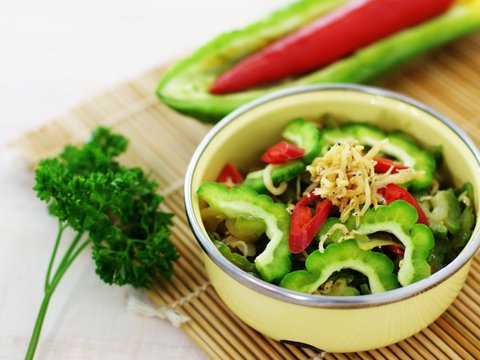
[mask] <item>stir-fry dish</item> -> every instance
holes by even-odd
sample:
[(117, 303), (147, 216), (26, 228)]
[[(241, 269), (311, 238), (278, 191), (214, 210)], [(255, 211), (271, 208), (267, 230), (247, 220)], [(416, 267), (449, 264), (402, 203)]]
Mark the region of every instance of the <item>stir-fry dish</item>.
[(416, 140), (401, 132), (386, 132), (376, 127), (362, 123), (342, 122), (327, 114), (318, 122), (296, 119), (288, 123), (282, 134), (283, 140), (266, 148), (260, 159), (252, 159), (252, 165), (262, 165), (258, 170), (244, 169), (245, 173), (229, 163), (223, 168), (216, 181), (203, 183), (196, 192), (202, 202), (201, 216), (205, 227), (214, 244), (224, 257), (241, 269), (264, 280), (288, 289), (314, 294), (344, 296), (378, 293), (408, 285), (425, 278), (445, 266), (457, 256), (471, 237), (475, 223), (473, 188), (469, 182), (458, 188), (453, 188), (448, 172), (443, 169), (441, 146), (427, 149), (419, 145)]

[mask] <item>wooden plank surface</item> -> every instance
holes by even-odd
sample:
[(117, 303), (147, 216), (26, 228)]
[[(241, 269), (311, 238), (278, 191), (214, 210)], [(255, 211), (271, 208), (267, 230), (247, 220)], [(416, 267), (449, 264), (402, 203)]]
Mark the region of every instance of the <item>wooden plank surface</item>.
[[(475, 257), (470, 274), (462, 291), (451, 307), (431, 326), (413, 337), (388, 347), (368, 352), (349, 354), (318, 353), (312, 350), (279, 343), (263, 336), (250, 328), (229, 311), (209, 284), (200, 259), (200, 250), (191, 233), (184, 214), (182, 185), (187, 165), (194, 150), (201, 139), (210, 130), (209, 126), (178, 114), (161, 104), (153, 94), (156, 84), (164, 71), (164, 67), (151, 70), (138, 78), (112, 89), (56, 119), (46, 126), (22, 137), (15, 144), (32, 167), (40, 158), (57, 154), (66, 143), (83, 141), (95, 126), (102, 124), (128, 136), (131, 146), (122, 159), (125, 164), (140, 166), (150, 171), (160, 184), (162, 191), (166, 195), (165, 208), (176, 214), (172, 230), (175, 243), (182, 257), (175, 265), (175, 275), (171, 283), (158, 279), (153, 289), (147, 292), (151, 299), (160, 307), (181, 300), (176, 309), (192, 318), (182, 326), (183, 331), (212, 359), (240, 358), (253, 359), (307, 359), (323, 357), (327, 359), (428, 358), (480, 359), (480, 305), (479, 301), (480, 281), (480, 254)], [(433, 107), (454, 121), (480, 146), (480, 33), (458, 41), (406, 65), (377, 84), (410, 96)]]

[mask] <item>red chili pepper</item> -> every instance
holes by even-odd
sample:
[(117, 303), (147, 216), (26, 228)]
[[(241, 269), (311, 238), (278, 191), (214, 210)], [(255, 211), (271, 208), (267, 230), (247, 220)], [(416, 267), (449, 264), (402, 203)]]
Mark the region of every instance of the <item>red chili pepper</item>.
[(375, 172), (378, 173), (386, 173), (392, 166), (393, 168), (391, 173), (397, 173), (398, 171), (399, 170), (408, 169), (409, 167), (394, 162), (393, 160), (385, 158), (375, 158), (372, 160), (376, 161), (376, 165), (374, 167)]
[(242, 176), (239, 172), (232, 164), (228, 163), (223, 167), (217, 179), (217, 183), (218, 182), (226, 184), (237, 184), (242, 182), (243, 181), (243, 177)]
[(261, 157), (262, 161), (269, 164), (282, 164), (287, 162), (290, 160), (303, 157), (305, 150), (298, 147), (285, 141), (282, 141), (267, 149), (267, 150)]
[(387, 250), (388, 250), (396, 255), (401, 256), (403, 256), (405, 251), (401, 248), (397, 246), (393, 245), (388, 245), (386, 246)]
[(307, 248), (327, 218), (331, 208), (332, 204), (330, 200), (326, 199), (317, 203), (315, 210), (315, 214), (312, 218), (311, 209), (305, 205), (313, 201), (317, 196), (309, 196), (307, 195), (298, 202), (295, 207), (292, 214), (291, 221), (289, 239), (289, 248), (292, 253), (297, 254), (301, 252)]
[(312, 190), (312, 191), (304, 196), (297, 202), (296, 206), (303, 207), (305, 207), (320, 197), (320, 195), (316, 195), (314, 190)]
[(308, 247), (308, 242), (305, 229), (307, 224), (311, 221), (312, 218), (311, 209), (307, 207), (295, 207), (294, 211), (292, 212), (290, 228), (289, 241), (289, 247), (291, 252), (296, 254), (301, 252)]
[(274, 42), (258, 52), (246, 58), (219, 77), (211, 87), (210, 92), (214, 94), (223, 94), (235, 92), (308, 72), (325, 66), (361, 48), (397, 32), (445, 12), (452, 4), (454, 0), (359, 0), (352, 1), (320, 18), (312, 23)]
[(401, 187), (395, 184), (389, 184), (384, 188), (380, 189), (379, 192), (384, 198), (388, 205), (389, 204), (397, 200), (403, 200), (407, 202), (416, 208), (418, 214), (418, 218), (417, 222), (422, 224), (429, 225), (428, 219), (416, 200), (408, 191)]

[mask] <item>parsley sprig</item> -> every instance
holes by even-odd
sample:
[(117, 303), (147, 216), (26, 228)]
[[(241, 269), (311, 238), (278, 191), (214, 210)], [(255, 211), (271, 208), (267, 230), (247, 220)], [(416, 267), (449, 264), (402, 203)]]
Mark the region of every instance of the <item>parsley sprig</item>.
[[(171, 277), (173, 269), (173, 262), (179, 258), (170, 236), (169, 227), (172, 223), (172, 214), (161, 212), (158, 207), (164, 198), (157, 193), (158, 184), (148, 178), (140, 168), (129, 168), (117, 162), (115, 158), (127, 149), (128, 142), (123, 136), (111, 133), (107, 128), (98, 128), (93, 133), (91, 139), (81, 147), (67, 146), (59, 156), (43, 160), (39, 164), (35, 172), (35, 190), (39, 198), (47, 203), (50, 214), (58, 218), (59, 229), (47, 271), (44, 290), (44, 296), (27, 353), (26, 358), (33, 359), (43, 323), (50, 299), (62, 277), (75, 259), (88, 245), (92, 244), (92, 256), (96, 264), (96, 272), (102, 280), (109, 284), (125, 285), (129, 284), (137, 288), (152, 286), (154, 274), (167, 278)], [(64, 238), (66, 228), (71, 228), (75, 234), (62, 258), (58, 260), (57, 269), (53, 269), (60, 243)]]

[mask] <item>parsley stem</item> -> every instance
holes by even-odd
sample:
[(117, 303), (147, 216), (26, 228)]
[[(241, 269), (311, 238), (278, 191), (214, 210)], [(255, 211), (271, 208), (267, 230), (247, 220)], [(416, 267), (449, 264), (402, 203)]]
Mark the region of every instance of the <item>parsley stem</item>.
[(63, 276), (70, 266), (74, 261), (78, 255), (82, 252), (87, 245), (91, 242), (90, 239), (86, 239), (77, 249), (73, 255), (69, 258), (64, 258), (65, 262), (61, 268), (57, 269), (57, 271), (50, 285), (49, 291), (53, 293), (53, 292)]
[(47, 272), (47, 279), (45, 283), (44, 296), (35, 324), (25, 359), (28, 360), (32, 360), (34, 356), (39, 339), (45, 316), (48, 308), (49, 303), (55, 289), (65, 273), (80, 253), (84, 250), (87, 245), (91, 242), (89, 238), (84, 241), (80, 246), (77, 246), (83, 234), (83, 232), (76, 235), (63, 257), (51, 281), (49, 280), (54, 260), (60, 241), (61, 235), (66, 227), (60, 225), (59, 234), (57, 238)]
[[(66, 263), (82, 237), (84, 233), (85, 232), (79, 232), (72, 241), (69, 247), (65, 253), (57, 269), (57, 273), (60, 268), (64, 267), (65, 263)], [(51, 284), (48, 285), (51, 286)]]
[(29, 345), (25, 359), (29, 360), (33, 359), (38, 342), (40, 335), (43, 323), (44, 318), (49, 304), (52, 293), (47, 291), (46, 291), (36, 320), (34, 328)]
[(51, 270), (52, 270), (55, 259), (59, 245), (64, 229), (65, 230), (66, 226), (59, 222), (59, 227), (57, 236), (53, 251), (50, 259), (46, 276), (45, 280), (44, 291), (46, 291), (48, 287), (50, 282)]

